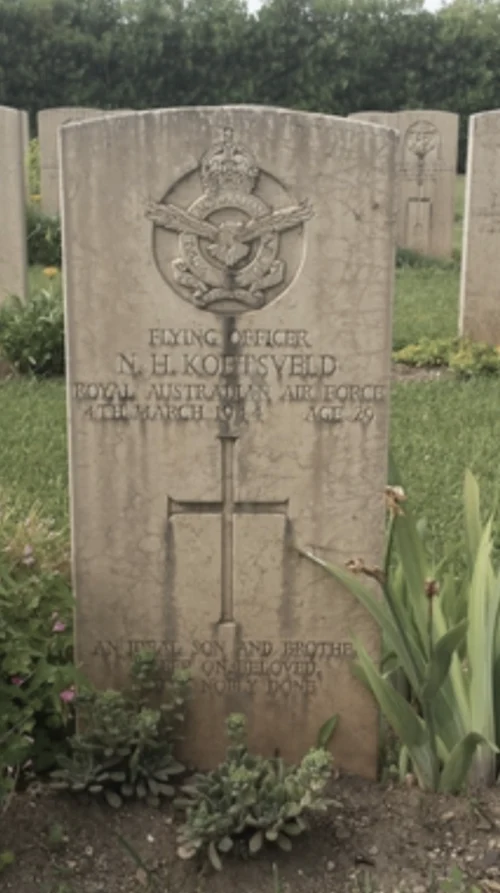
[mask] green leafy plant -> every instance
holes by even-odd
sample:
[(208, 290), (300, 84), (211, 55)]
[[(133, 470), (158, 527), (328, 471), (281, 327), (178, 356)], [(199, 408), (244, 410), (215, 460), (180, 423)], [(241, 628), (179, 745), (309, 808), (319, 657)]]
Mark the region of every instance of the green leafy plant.
[(316, 747), (325, 749), (328, 747), (336, 729), (338, 724), (339, 718), (339, 714), (335, 714), (327, 720), (325, 722), (320, 729), (317, 736)]
[(61, 848), (68, 839), (65, 833), (65, 830), (63, 825), (57, 822), (53, 822), (49, 827), (47, 837), (48, 846), (53, 849)]
[(272, 865), (273, 884), (273, 888), (272, 893), (284, 893), (284, 887), (281, 881), (277, 866), (274, 862)]
[(500, 353), (498, 349), (490, 345), (458, 338), (442, 338), (438, 339), (424, 339), (416, 344), (411, 344), (393, 352), (393, 361), (407, 365), (419, 367), (448, 367), (460, 377), (470, 377), (477, 374), (492, 374), (500, 372)]
[(449, 366), (452, 355), (458, 348), (459, 342), (458, 338), (448, 338), (430, 339), (426, 338), (415, 344), (411, 344), (393, 352), (393, 360), (396, 362), (417, 367), (436, 367)]
[(0, 353), (7, 360), (22, 374), (31, 373), (41, 376), (46, 375), (63, 375), (65, 366), (64, 333), (64, 318), (61, 282), (54, 278), (47, 287), (35, 292), (24, 302), (15, 296), (9, 297), (0, 307)]
[(28, 204), (27, 213), (27, 237), (28, 261), (30, 265), (52, 266), (61, 267), (62, 260), (61, 229), (60, 219), (43, 213), (35, 202)]
[(146, 799), (150, 805), (158, 805), (161, 797), (174, 797), (173, 778), (184, 772), (184, 768), (174, 757), (174, 750), (184, 718), (184, 710), (189, 683), (189, 674), (186, 670), (175, 673), (169, 688), (169, 698), (157, 707), (151, 706), (151, 702), (164, 686), (160, 677), (160, 668), (155, 653), (144, 651), (135, 656), (131, 672), (131, 687), (123, 693), (112, 690), (83, 692), (77, 700), (83, 731), (69, 739), (70, 754), (59, 757), (60, 768), (52, 772), (53, 787), (75, 793), (87, 792), (93, 795), (103, 795), (109, 804), (118, 809), (124, 800), (133, 798)]
[(222, 869), (221, 855), (234, 851), (254, 856), (266, 842), (275, 843), (286, 852), (292, 849), (292, 839), (307, 829), (305, 814), (309, 811), (325, 811), (328, 802), (322, 794), (331, 773), (332, 757), (324, 748), (311, 749), (298, 766), (287, 766), (281, 758), (268, 759), (249, 753), (246, 741), (246, 721), (244, 716), (235, 713), (227, 719), (227, 731), (229, 742), (226, 759), (217, 769), (206, 774), (196, 774), (183, 789), (183, 796), (177, 799), (175, 804), (186, 809), (186, 820), (178, 832), (178, 852), (181, 858), (189, 859), (199, 854), (206, 855), (216, 870)]
[(14, 854), (10, 851), (2, 851), (0, 854), (0, 873), (5, 870), (14, 863), (15, 859)]
[(439, 883), (439, 890), (443, 893), (481, 893), (481, 888), (475, 885), (470, 885), (468, 879), (458, 866), (454, 866), (451, 870), (450, 875)]
[(68, 705), (72, 698), (76, 675), (72, 660), (71, 618), (73, 605), (69, 583), (60, 573), (40, 566), (32, 546), (26, 543), (18, 561), (4, 548), (0, 558), (0, 804), (5, 801), (21, 775), (28, 770), (45, 771), (54, 765), (70, 715)]
[[(492, 520), (483, 526), (480, 515), (478, 486), (472, 475), (467, 472), (465, 484), (465, 516), (468, 562), (465, 578), (459, 582), (443, 566), (435, 571), (429, 570), (422, 537), (408, 510), (401, 505), (405, 497), (401, 485), (387, 488), (389, 520), (384, 568), (369, 567), (361, 560), (353, 561), (344, 569), (328, 563), (307, 551), (301, 552), (341, 583), (363, 604), (379, 625), (384, 637), (387, 653), (386, 667), (380, 673), (360, 641), (355, 642), (358, 660), (356, 672), (372, 691), (384, 715), (401, 742), (400, 760), (403, 774), (410, 767), (422, 788), (457, 793), (468, 780), (484, 784), (494, 782), (500, 711), (500, 633), (499, 626), (500, 580), (492, 565)], [(394, 672), (401, 672), (408, 683), (409, 700), (394, 686)], [(382, 592), (382, 601), (358, 578), (362, 574), (378, 582)]]
[(484, 343), (465, 340), (461, 340), (456, 350), (451, 354), (449, 365), (452, 370), (462, 377), (469, 377), (475, 374), (482, 373), (491, 374), (500, 372), (500, 353), (496, 348)]

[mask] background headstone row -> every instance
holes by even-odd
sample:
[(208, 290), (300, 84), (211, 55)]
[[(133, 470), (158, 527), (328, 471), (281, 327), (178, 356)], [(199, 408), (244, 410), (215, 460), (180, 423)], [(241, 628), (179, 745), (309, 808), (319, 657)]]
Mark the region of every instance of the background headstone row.
[[(393, 113), (374, 111), (356, 113), (349, 118), (391, 128), (399, 132), (396, 180), (397, 245), (429, 256), (451, 258), (453, 251), (454, 204), (458, 139), (458, 116), (449, 112), (429, 110), (412, 110)], [(500, 233), (500, 110), (474, 115), (470, 120), (462, 261), (459, 327), (461, 335), (496, 344), (500, 342), (500, 276), (496, 275), (500, 255), (497, 237)], [(0, 219), (0, 300), (9, 294), (27, 297), (26, 202), (28, 190), (27, 161), (29, 142), (28, 113), (0, 106), (0, 197), (2, 212)], [(68, 123), (126, 113), (104, 111), (92, 108), (68, 107), (42, 110), (37, 117), (40, 150), (41, 210), (48, 215), (58, 215), (60, 208), (58, 134), (61, 127)]]

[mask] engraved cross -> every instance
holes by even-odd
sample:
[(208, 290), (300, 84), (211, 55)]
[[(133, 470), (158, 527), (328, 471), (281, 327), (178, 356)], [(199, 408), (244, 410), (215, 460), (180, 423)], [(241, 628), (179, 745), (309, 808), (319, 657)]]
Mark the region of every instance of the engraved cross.
[[(234, 401), (227, 401), (226, 406), (222, 401), (220, 429), (218, 436), (221, 443), (221, 499), (216, 501), (178, 500), (168, 497), (168, 519), (181, 514), (196, 514), (219, 515), (221, 520), (221, 610), (220, 623), (234, 623), (234, 517), (240, 515), (287, 515), (289, 501), (235, 501), (235, 445), (240, 435), (239, 427), (242, 416), (242, 405), (234, 405)], [(236, 330), (234, 317), (224, 317), (223, 322), (223, 350), (225, 355), (237, 354), (237, 338), (233, 337)], [(223, 377), (224, 384), (237, 385), (237, 371)]]

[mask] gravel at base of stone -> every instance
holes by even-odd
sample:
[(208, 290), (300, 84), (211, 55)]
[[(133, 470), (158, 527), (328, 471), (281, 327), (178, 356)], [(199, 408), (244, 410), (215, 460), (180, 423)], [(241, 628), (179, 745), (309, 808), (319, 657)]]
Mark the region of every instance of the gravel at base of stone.
[(254, 860), (242, 861), (226, 857), (222, 873), (214, 873), (193, 862), (182, 862), (175, 853), (175, 825), (170, 805), (156, 811), (138, 803), (116, 812), (98, 803), (51, 794), (43, 788), (16, 796), (0, 821), (0, 849), (13, 851), (16, 861), (0, 875), (1, 893), (139, 893), (143, 890), (176, 893), (277, 893), (276, 876), (281, 884), (280, 893), (390, 893), (425, 893), (441, 889), (439, 884), (456, 866), (468, 882), (478, 884), (485, 893), (500, 892), (500, 792), (498, 787), (479, 795), (457, 798), (425, 794), (414, 787), (385, 786), (350, 776), (333, 781), (329, 793), (334, 802), (326, 815), (312, 819), (310, 832), (295, 842), (290, 856), (270, 848)]

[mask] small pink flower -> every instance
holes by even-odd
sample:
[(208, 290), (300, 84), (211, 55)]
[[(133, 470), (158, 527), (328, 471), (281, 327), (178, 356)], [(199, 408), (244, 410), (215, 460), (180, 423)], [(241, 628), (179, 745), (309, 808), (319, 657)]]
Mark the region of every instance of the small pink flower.
[(52, 628), (52, 632), (58, 633), (63, 632), (66, 630), (66, 625), (63, 621), (57, 620), (54, 624)]
[(60, 692), (59, 696), (61, 700), (65, 703), (71, 703), (75, 697), (75, 691), (73, 685), (70, 689), (64, 690)]
[(20, 686), (22, 685), (24, 681), (22, 677), (18, 676), (13, 676), (15, 677), (11, 677), (11, 682), (13, 685)]

